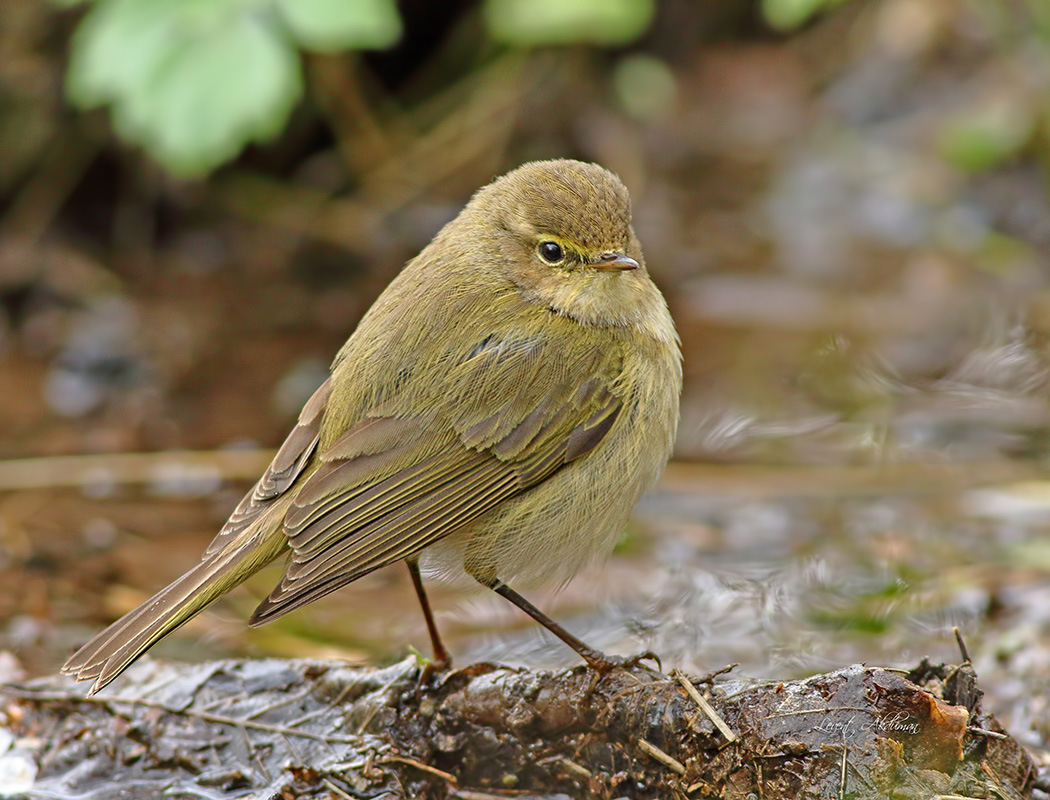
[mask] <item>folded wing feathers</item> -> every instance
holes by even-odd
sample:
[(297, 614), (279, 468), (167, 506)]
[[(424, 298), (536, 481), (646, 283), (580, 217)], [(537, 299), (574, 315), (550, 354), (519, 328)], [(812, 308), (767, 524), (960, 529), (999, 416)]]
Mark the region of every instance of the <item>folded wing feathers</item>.
[(340, 495), (332, 495), (320, 504), (300, 505), (299, 496), (285, 518), (285, 531), (295, 552), (303, 557), (325, 548), (332, 537), (334, 527), (341, 527), (349, 519), (356, 529), (392, 511), (402, 509), (442, 483), (458, 466), (448, 453), (442, 453), (406, 467), (378, 483), (359, 485)]
[[(441, 434), (430, 419), (389, 416), (364, 419), (318, 457), (322, 464), (298, 489), (284, 520), (285, 531), (293, 553), (282, 581), (251, 617), (253, 625), (276, 618), (382, 566), (414, 554), (511, 497), (539, 483), (566, 464), (592, 450), (610, 430), (619, 415), (620, 399), (610, 390), (619, 362), (610, 357), (608, 371), (597, 376), (591, 364), (562, 364), (553, 371), (538, 369), (535, 362), (523, 363), (515, 349), (501, 349), (490, 343), (456, 371), (484, 367), (505, 380), (484, 380), (484, 371), (462, 373), (460, 386), (473, 387), (476, 402), (452, 403), (458, 414)], [(505, 404), (488, 403), (487, 395), (507, 381), (517, 387), (515, 399)], [(572, 380), (573, 373), (590, 375), (585, 380)]]
[(519, 477), (491, 456), (474, 453), (476, 457), (486, 459), (488, 463), (471, 469), (465, 469), (457, 476), (433, 487), (415, 502), (391, 506), (386, 515), (360, 527), (355, 520), (341, 528), (327, 529), (329, 546), (309, 555), (296, 551), (281, 583), (257, 611), (251, 620), (256, 624), (282, 615), (346, 584), (377, 568), (415, 553), (501, 501), (519, 491)]
[(207, 560), (222, 549), (271, 507), (273, 501), (287, 490), (304, 471), (318, 445), (322, 418), (326, 403), (331, 393), (331, 382), (329, 378), (318, 388), (304, 407), (297, 424), (286, 439), (266, 471), (250, 492), (244, 496), (223, 527), (208, 546), (202, 556), (202, 562)]

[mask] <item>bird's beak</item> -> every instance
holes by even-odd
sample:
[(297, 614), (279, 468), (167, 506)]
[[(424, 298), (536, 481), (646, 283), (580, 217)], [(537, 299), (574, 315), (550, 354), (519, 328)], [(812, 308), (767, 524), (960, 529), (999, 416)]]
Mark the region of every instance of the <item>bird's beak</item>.
[(622, 254), (616, 253), (608, 253), (600, 256), (597, 262), (591, 266), (603, 270), (620, 271), (635, 270), (639, 268), (640, 264), (634, 259)]

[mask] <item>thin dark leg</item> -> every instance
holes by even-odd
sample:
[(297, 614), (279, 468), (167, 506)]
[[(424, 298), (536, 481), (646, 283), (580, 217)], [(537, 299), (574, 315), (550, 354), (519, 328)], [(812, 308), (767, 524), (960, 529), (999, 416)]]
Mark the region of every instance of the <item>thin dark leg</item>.
[(522, 596), (498, 579), (490, 581), (478, 580), (515, 605), (543, 626), (580, 655), (591, 668), (599, 672), (605, 672), (616, 667), (633, 665), (645, 658), (653, 658), (659, 665), (659, 660), (653, 653), (648, 652), (636, 657), (625, 658), (606, 654), (587, 645), (581, 640), (569, 632)]
[(451, 657), (442, 642), (425, 592), (417, 562), (413, 560), (405, 560), (425, 618), (432, 644), (433, 660), (427, 669), (430, 673), (443, 671), (451, 666)]

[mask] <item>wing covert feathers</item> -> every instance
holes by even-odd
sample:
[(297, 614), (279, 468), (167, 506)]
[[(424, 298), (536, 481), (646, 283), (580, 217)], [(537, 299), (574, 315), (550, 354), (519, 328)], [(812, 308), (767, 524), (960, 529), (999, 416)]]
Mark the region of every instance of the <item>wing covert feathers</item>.
[[(598, 445), (618, 418), (622, 402), (613, 389), (620, 362), (605, 352), (567, 363), (535, 343), (506, 345), (491, 336), (472, 350), (466, 362), (450, 369), (450, 412), (425, 416), (375, 416), (360, 421), (320, 455), (321, 466), (305, 478), (285, 517), (285, 531), (293, 553), (282, 581), (252, 615), (252, 625), (275, 619), (378, 568), (413, 555), (510, 498), (530, 489)], [(467, 401), (463, 386), (472, 387), (471, 401)]]

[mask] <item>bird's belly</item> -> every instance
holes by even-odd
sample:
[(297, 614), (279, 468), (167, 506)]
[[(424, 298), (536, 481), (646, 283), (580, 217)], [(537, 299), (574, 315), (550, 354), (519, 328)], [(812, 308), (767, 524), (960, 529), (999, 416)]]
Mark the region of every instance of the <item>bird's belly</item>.
[(649, 440), (629, 436), (629, 423), (610, 431), (610, 438), (586, 456), (570, 464), (538, 486), (498, 506), (424, 551), (420, 563), (428, 575), (458, 582), (467, 575), (483, 580), (499, 579), (515, 587), (564, 582), (590, 562), (608, 554), (615, 545), (637, 500), (657, 479), (666, 462), (670, 443), (665, 431)]

